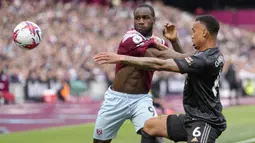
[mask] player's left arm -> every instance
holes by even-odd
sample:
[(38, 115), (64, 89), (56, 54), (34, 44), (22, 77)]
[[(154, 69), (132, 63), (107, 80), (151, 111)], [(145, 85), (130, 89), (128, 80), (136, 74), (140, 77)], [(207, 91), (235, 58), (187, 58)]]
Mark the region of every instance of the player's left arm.
[(167, 71), (180, 72), (179, 68), (173, 59), (168, 59), (166, 60), (157, 58), (147, 57), (135, 57), (123, 55), (119, 55), (114, 53), (99, 53), (101, 54), (97, 54), (94, 58), (94, 60), (100, 64), (112, 64), (121, 63), (131, 65), (147, 70)]
[(167, 71), (176, 72), (180, 72), (180, 70), (178, 66), (173, 59), (163, 59), (148, 57), (144, 57), (140, 58), (136, 57), (130, 57), (126, 56), (122, 58), (121, 63), (126, 64), (132, 65), (137, 67), (140, 68), (148, 70), (159, 71)]
[(136, 57), (121, 55), (116, 54), (112, 53), (106, 53), (101, 53), (97, 54), (94, 58), (94, 60), (100, 64), (112, 64), (121, 63), (136, 66), (136, 67), (148, 70), (165, 71), (169, 71), (183, 73), (200, 73), (204, 70), (205, 64), (205, 60), (200, 56), (196, 56), (194, 55), (189, 57), (178, 59), (165, 59), (167, 60), (157, 58), (147, 57)]

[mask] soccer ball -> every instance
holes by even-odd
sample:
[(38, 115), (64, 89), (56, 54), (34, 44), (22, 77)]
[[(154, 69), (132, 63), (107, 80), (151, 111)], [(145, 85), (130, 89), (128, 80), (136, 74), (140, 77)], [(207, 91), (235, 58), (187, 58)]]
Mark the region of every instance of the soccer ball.
[(13, 33), (13, 39), (16, 45), (24, 49), (29, 50), (33, 49), (38, 46), (41, 40), (41, 30), (39, 26), (32, 22), (28, 21), (25, 21), (20, 23), (14, 28)]

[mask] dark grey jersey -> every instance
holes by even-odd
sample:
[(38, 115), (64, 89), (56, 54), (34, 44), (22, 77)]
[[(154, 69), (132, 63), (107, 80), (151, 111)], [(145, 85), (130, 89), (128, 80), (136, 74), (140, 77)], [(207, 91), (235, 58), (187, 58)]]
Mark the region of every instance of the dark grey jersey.
[(199, 120), (204, 121), (210, 124), (214, 127), (221, 131), (225, 130), (226, 126), (226, 121), (222, 113), (222, 105), (220, 101), (219, 90), (219, 83), (220, 75), (222, 71), (224, 63), (224, 58), (219, 49), (217, 48), (211, 48), (201, 52), (199, 52), (189, 57), (182, 59), (174, 59), (179, 68), (182, 73), (186, 73), (188, 74), (185, 82), (183, 102), (184, 108), (186, 114), (185, 119), (185, 123), (190, 122), (195, 120)]

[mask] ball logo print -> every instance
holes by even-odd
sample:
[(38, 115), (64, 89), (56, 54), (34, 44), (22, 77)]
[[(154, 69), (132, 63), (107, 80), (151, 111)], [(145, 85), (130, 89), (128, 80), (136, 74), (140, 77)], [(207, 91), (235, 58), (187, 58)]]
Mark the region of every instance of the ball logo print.
[(32, 22), (28, 21), (25, 21), (20, 23), (14, 28), (13, 33), (13, 39), (15, 44), (19, 47), (23, 49), (29, 50), (33, 49), (38, 46), (41, 40), (41, 30), (39, 26)]
[(30, 32), (31, 35), (32, 33), (35, 37), (37, 27), (31, 24), (33, 23), (30, 22), (26, 22), (25, 21), (26, 25), (23, 29), (22, 27), (22, 30), (28, 28)]

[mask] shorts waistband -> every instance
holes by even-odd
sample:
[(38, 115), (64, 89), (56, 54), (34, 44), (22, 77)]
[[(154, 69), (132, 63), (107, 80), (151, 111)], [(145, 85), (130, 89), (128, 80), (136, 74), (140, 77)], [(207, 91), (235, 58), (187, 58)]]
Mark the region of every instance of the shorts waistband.
[(112, 86), (110, 86), (107, 91), (109, 93), (112, 95), (124, 97), (133, 98), (137, 98), (145, 96), (149, 96), (152, 97), (149, 93), (147, 94), (132, 94), (124, 93), (116, 91), (115, 92), (112, 88)]

